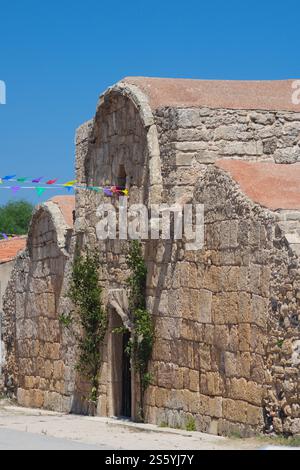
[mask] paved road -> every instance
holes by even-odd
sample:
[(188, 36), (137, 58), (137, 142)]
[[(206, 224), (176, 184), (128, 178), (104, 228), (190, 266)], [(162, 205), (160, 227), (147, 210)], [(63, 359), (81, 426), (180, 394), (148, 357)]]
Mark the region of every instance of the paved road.
[(106, 447), (102, 447), (87, 445), (64, 439), (59, 439), (45, 435), (28, 433), (28, 432), (5, 429), (0, 429), (0, 450), (110, 450)]

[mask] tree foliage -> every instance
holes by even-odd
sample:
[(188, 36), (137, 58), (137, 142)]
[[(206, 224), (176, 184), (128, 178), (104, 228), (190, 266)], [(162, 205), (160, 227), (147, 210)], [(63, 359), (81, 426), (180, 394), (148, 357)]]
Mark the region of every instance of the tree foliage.
[(15, 201), (17, 202), (12, 201), (3, 206), (0, 206), (0, 232), (8, 234), (23, 235), (27, 234), (29, 225), (31, 218), (33, 210), (33, 205), (26, 201)]

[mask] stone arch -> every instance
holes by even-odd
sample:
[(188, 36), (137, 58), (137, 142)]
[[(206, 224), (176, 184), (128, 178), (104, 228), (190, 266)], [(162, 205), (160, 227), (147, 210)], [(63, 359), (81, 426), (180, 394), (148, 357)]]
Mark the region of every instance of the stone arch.
[[(128, 204), (142, 203), (146, 205), (160, 204), (162, 199), (162, 184), (161, 161), (157, 127), (147, 98), (138, 87), (120, 82), (105, 92), (100, 98), (94, 120), (79, 130), (77, 142), (77, 173), (79, 181), (88, 185), (103, 185), (108, 178), (108, 184), (117, 184), (120, 173), (120, 166), (124, 168), (123, 177), (126, 176), (126, 182), (130, 182), (130, 178), (136, 178), (130, 188)], [(98, 409), (101, 415), (119, 415), (116, 404), (119, 400), (114, 398), (113, 355), (112, 348), (121, 350), (114, 343), (112, 335), (112, 323), (119, 318), (130, 332), (131, 328), (130, 314), (124, 302), (123, 290), (129, 275), (125, 254), (128, 250), (128, 240), (98, 240), (96, 229), (98, 221), (97, 208), (104, 201), (103, 194), (90, 191), (77, 191), (77, 210), (76, 233), (83, 232), (86, 245), (90, 247), (96, 246), (99, 251), (100, 259), (103, 263), (102, 282), (106, 304), (108, 295), (108, 309), (111, 322), (105, 341), (101, 375), (102, 385)], [(139, 377), (132, 377), (132, 394), (133, 398), (132, 417), (137, 419), (139, 410)], [(141, 169), (142, 180), (135, 177)], [(120, 385), (120, 370), (116, 382)], [(146, 248), (146, 263), (148, 259), (148, 252)], [(137, 153), (135, 145), (139, 146)]]
[(66, 249), (66, 236), (70, 228), (67, 224), (57, 204), (56, 204), (50, 200), (36, 207), (33, 213), (29, 228), (27, 246), (30, 256), (32, 256), (32, 252), (36, 233), (40, 228), (39, 224), (43, 223), (42, 219), (47, 219), (48, 228), (51, 230), (55, 238), (53, 240), (56, 244), (62, 255), (68, 256)]
[[(97, 106), (96, 114), (91, 130), (88, 148), (86, 153), (84, 165), (86, 170), (86, 180), (91, 171), (91, 159), (97, 159), (95, 154), (96, 150), (97, 128), (105, 124), (101, 120), (101, 112), (104, 108), (114, 96), (121, 96), (128, 100), (132, 103), (140, 118), (145, 134), (147, 151), (147, 155), (148, 177), (148, 204), (158, 204), (161, 202), (163, 186), (162, 182), (160, 149), (157, 129), (152, 111), (146, 96), (137, 86), (123, 82), (119, 82), (115, 85), (107, 89), (101, 96)], [(126, 161), (128, 149), (124, 143), (122, 150), (124, 153), (122, 165)], [(115, 164), (112, 156), (111, 166)]]
[[(65, 218), (58, 204), (52, 201), (48, 201), (35, 209), (31, 222), (28, 237), (27, 248), (17, 259), (12, 279), (7, 292), (8, 300), (5, 314), (13, 319), (12, 333), (15, 361), (19, 366), (14, 375), (16, 393), (19, 404), (25, 406), (70, 411), (71, 397), (64, 383), (66, 368), (62, 340), (62, 331), (59, 319), (59, 305), (66, 263), (68, 259), (68, 242), (72, 232), (72, 227), (67, 223), (71, 217), (71, 206), (69, 210), (69, 217)], [(60, 198), (61, 208), (64, 202)]]

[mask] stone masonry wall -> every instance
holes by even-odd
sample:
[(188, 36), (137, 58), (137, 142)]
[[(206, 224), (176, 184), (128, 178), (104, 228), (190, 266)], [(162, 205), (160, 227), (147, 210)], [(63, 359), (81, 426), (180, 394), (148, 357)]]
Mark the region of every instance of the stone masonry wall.
[(269, 161), (279, 163), (294, 163), (300, 160), (300, 113), (277, 112), (198, 108), (162, 108), (155, 111), (155, 120), (158, 130), (161, 154), (164, 189), (164, 200), (173, 200), (191, 195), (200, 171), (204, 169), (207, 164), (213, 164), (217, 159), (226, 158), (242, 159), (252, 161)]
[[(28, 241), (27, 250), (18, 258), (6, 293), (4, 310), (5, 314), (5, 327), (4, 336), (5, 342), (8, 346), (8, 358), (6, 366), (6, 379), (7, 387), (16, 394), (18, 402), (22, 406), (53, 409), (60, 411), (70, 411), (70, 395), (66, 389), (65, 372), (66, 364), (63, 359), (61, 345), (61, 327), (58, 315), (59, 301), (67, 256), (68, 230), (57, 207), (50, 202), (48, 208), (41, 206), (37, 208), (32, 221)], [(60, 247), (63, 242), (64, 248)]]
[[(154, 379), (146, 394), (146, 421), (161, 424), (165, 422), (172, 426), (184, 426), (189, 417), (194, 417), (198, 431), (226, 434), (236, 431), (246, 435), (276, 426), (276, 429), (295, 430), (297, 415), (295, 408), (297, 392), (287, 397), (292, 413), (284, 415), (276, 393), (277, 373), (282, 373), (282, 366), (288, 383), (296, 383), (293, 368), (282, 364), (286, 359), (275, 349), (284, 344), (270, 297), (282, 296), (280, 284), (287, 273), (276, 271), (277, 263), (288, 263), (296, 256), (286, 240), (278, 245), (278, 232), (274, 230), (281, 216), (258, 207), (242, 195), (230, 178), (211, 165), (219, 158), (240, 158), (257, 161), (293, 162), (299, 159), (300, 114), (281, 113), (227, 110), (162, 108), (155, 112), (162, 164), (163, 188), (163, 202), (193, 199), (206, 204), (206, 242), (204, 251), (187, 252), (183, 243), (155, 241), (145, 243), (145, 256), (148, 266), (147, 303), (155, 321), (156, 336), (150, 369)], [(126, 183), (130, 190), (129, 204), (148, 200), (147, 148), (145, 134), (138, 111), (128, 98), (112, 93), (98, 108), (95, 119), (79, 129), (77, 140), (77, 174), (79, 180), (88, 184), (118, 184), (118, 170), (122, 164), (126, 170)], [(105, 296), (111, 288), (124, 288), (127, 275), (125, 257), (128, 243), (120, 241), (98, 242), (95, 231), (97, 222), (96, 207), (105, 200), (98, 194), (79, 192), (77, 196), (77, 219), (75, 231), (83, 246), (98, 246), (102, 263), (102, 282)], [(99, 414), (110, 414), (111, 378), (106, 340), (101, 375)], [(294, 359), (297, 352), (297, 329), (291, 337)]]
[(225, 173), (211, 166), (196, 186), (194, 201), (205, 204), (205, 249), (197, 252), (186, 252), (182, 244), (160, 244), (159, 249), (152, 252), (149, 263), (151, 280), (148, 292), (148, 305), (154, 316), (156, 327), (156, 338), (151, 369), (155, 380), (147, 392), (147, 420), (158, 424), (166, 423), (172, 426), (184, 426), (189, 418), (193, 417), (198, 430), (211, 433), (228, 434), (235, 432), (245, 435), (275, 428), (277, 432), (299, 433), (299, 370), (296, 366), (299, 362), (298, 281), (299, 275), (298, 260), (277, 225), (279, 216), (254, 204), (243, 195), (235, 183)]
[[(86, 124), (77, 131), (77, 181), (91, 185), (125, 185), (130, 188), (130, 194), (127, 199), (128, 205), (148, 201), (149, 176), (147, 140), (144, 127), (138, 111), (131, 100), (119, 94), (112, 93), (100, 103), (94, 120)], [(120, 288), (125, 289), (128, 272), (126, 262), (126, 254), (128, 250), (128, 240), (108, 240), (102, 241), (97, 239), (96, 228), (100, 218), (97, 214), (97, 208), (102, 204), (114, 204), (117, 199), (105, 197), (92, 191), (82, 191), (78, 190), (76, 198), (76, 219), (75, 230), (78, 246), (84, 250), (88, 247), (99, 249), (101, 268), (101, 284), (104, 289), (103, 298), (104, 305), (108, 302), (109, 291)], [(100, 396), (98, 408), (98, 413), (102, 415), (108, 415), (112, 413), (112, 373), (108, 355), (109, 342), (112, 334), (112, 329), (110, 325), (103, 349), (100, 382)], [(78, 386), (76, 391), (78, 406), (78, 410), (84, 408), (84, 398), (87, 394), (87, 385), (81, 382)]]
[[(299, 329), (300, 275), (300, 213), (287, 211), (271, 212), (251, 202), (225, 172), (212, 164), (220, 158), (228, 158), (289, 163), (300, 161), (300, 113), (184, 108), (159, 108), (153, 114), (137, 90), (120, 85), (101, 96), (95, 118), (78, 129), (76, 141), (76, 177), (79, 182), (90, 186), (125, 185), (130, 191), (127, 204), (148, 203), (153, 199), (166, 203), (194, 201), (205, 205), (205, 245), (203, 250), (187, 251), (184, 241), (147, 241), (143, 243), (148, 272), (147, 283), (147, 305), (155, 324), (155, 339), (150, 369), (152, 380), (145, 397), (146, 422), (184, 427), (189, 419), (194, 419), (198, 431), (222, 434), (237, 432), (247, 436), (262, 430), (300, 434), (299, 377), (300, 351)], [(16, 395), (21, 405), (89, 414), (88, 385), (76, 371), (76, 342), (70, 331), (60, 325), (59, 316), (72, 310), (67, 294), (75, 251), (98, 248), (101, 265), (101, 285), (109, 316), (109, 327), (102, 351), (98, 414), (107, 416), (115, 413), (113, 395), (118, 393), (112, 368), (118, 359), (112, 329), (126, 320), (126, 301), (112, 313), (111, 295), (121, 298), (126, 290), (128, 240), (99, 240), (96, 232), (100, 217), (96, 212), (102, 203), (115, 205), (116, 200), (90, 190), (78, 189), (76, 196), (76, 220), (74, 230), (66, 226), (61, 213), (51, 203), (36, 210), (29, 233), (27, 250), (18, 257), (6, 295), (5, 304), (4, 334), (7, 351), (5, 374), (6, 388)], [(135, 377), (132, 390), (135, 402), (138, 397), (138, 384)], [(132, 416), (137, 417), (137, 403)]]

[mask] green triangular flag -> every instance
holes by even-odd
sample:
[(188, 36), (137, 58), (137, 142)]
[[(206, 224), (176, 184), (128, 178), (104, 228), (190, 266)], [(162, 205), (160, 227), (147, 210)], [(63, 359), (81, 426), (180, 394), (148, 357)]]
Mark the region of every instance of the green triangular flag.
[(29, 178), (25, 177), (21, 177), (23, 178), (18, 178), (17, 181), (20, 182), (24, 182)]
[(45, 192), (46, 188), (36, 187), (38, 188), (35, 188), (38, 195), (39, 196), (40, 196)]

